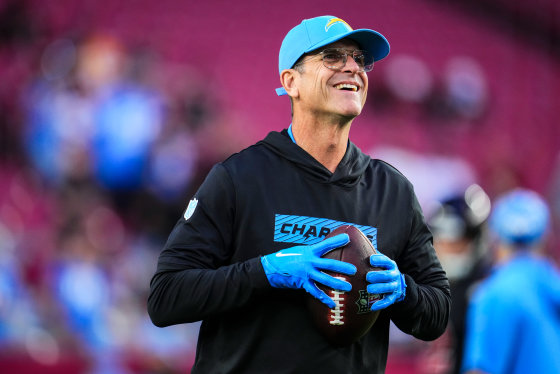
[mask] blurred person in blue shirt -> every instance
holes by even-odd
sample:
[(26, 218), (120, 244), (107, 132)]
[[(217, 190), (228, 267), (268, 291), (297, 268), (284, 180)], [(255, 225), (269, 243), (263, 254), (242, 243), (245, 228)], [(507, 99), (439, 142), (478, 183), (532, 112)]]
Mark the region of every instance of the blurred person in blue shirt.
[(463, 370), (469, 373), (507, 374), (524, 373), (560, 373), (560, 274), (553, 264), (543, 254), (546, 236), (550, 224), (549, 209), (544, 200), (535, 192), (523, 189), (516, 189), (504, 195), (497, 200), (490, 219), (490, 228), (498, 240), (497, 263), (491, 275), (480, 285), (470, 302), (467, 318), (467, 332)]

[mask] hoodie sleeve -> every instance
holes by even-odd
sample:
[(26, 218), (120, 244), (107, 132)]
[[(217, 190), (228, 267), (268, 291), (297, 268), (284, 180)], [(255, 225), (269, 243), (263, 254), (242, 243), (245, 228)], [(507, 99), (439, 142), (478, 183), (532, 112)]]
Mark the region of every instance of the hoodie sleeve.
[(224, 167), (219, 163), (211, 171), (171, 233), (159, 257), (156, 271), (150, 283), (150, 293), (148, 299), (148, 311), (153, 323), (159, 327), (196, 321), (245, 305), (257, 291), (270, 288), (258, 257), (240, 263), (230, 264), (235, 208), (235, 193), (232, 181)]
[(400, 271), (404, 274), (407, 287), (405, 300), (391, 306), (391, 317), (396, 326), (404, 332), (423, 340), (433, 340), (439, 337), (444, 332), (448, 322), (450, 312), (451, 298), (449, 285), (447, 277), (439, 262), (432, 244), (432, 236), (426, 224), (419, 204), (412, 190), (410, 191), (412, 198), (410, 233), (405, 250), (401, 252), (397, 262)]

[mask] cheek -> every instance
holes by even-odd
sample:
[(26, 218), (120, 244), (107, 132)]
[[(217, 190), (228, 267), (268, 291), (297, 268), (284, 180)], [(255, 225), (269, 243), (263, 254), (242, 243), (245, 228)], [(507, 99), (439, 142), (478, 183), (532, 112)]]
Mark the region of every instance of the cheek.
[(326, 92), (325, 88), (326, 88), (325, 84), (323, 84), (324, 77), (321, 76), (321, 70), (322, 69), (318, 68), (314, 70), (314, 88), (317, 92), (321, 92), (321, 94), (324, 98), (326, 96)]
[(363, 77), (362, 78), (363, 86), (363, 90), (362, 105), (364, 105), (365, 104), (368, 92), (368, 88), (369, 88), (367, 76)]

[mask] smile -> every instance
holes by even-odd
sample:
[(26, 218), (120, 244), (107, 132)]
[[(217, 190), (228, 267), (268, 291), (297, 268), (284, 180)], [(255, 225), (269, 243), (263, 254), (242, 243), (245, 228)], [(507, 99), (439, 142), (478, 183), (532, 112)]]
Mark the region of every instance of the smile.
[(357, 85), (350, 84), (346, 83), (342, 83), (334, 86), (336, 89), (341, 90), (350, 90), (354, 92), (357, 92), (359, 88)]

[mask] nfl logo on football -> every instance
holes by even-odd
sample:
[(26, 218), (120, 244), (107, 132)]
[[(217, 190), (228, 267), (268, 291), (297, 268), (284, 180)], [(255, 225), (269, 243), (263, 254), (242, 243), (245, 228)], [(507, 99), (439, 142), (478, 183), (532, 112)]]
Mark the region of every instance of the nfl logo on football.
[(362, 314), (370, 312), (371, 305), (376, 301), (380, 300), (381, 299), (380, 295), (376, 294), (370, 294), (365, 290), (360, 290), (359, 293), (359, 298), (356, 302), (358, 309), (357, 315), (358, 314)]

